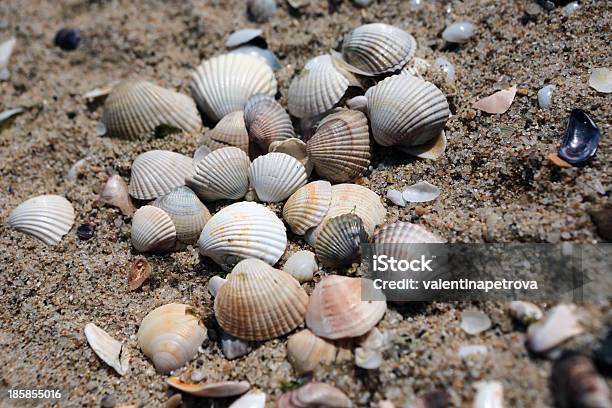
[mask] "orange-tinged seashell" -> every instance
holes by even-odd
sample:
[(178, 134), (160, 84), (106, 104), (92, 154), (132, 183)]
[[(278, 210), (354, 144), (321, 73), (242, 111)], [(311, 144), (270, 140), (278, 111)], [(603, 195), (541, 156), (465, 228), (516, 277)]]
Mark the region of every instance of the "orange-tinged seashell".
[(227, 381), (212, 383), (200, 383), (192, 384), (181, 381), (179, 377), (169, 377), (166, 381), (171, 386), (179, 390), (195, 396), (204, 397), (217, 397), (219, 398), (235, 396), (243, 394), (250, 388), (250, 384), (245, 381)]

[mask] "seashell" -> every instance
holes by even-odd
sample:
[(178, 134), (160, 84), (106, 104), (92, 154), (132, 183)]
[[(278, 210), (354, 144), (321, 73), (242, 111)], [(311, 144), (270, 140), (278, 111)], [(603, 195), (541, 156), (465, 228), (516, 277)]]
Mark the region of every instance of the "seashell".
[(460, 43), (458, 44), (466, 43), (473, 35), (475, 31), (475, 27), (472, 23), (461, 21), (463, 22), (456, 22), (450, 25), (443, 31), (442, 36), (445, 41), (452, 43)]
[(295, 133), (289, 116), (282, 106), (272, 97), (265, 95), (255, 95), (248, 100), (244, 108), (244, 120), (248, 133), (249, 139), (255, 143), (264, 151), (268, 151), (270, 144), (277, 141), (282, 141), (291, 138), (295, 138)]
[(314, 273), (319, 269), (315, 259), (315, 254), (310, 251), (301, 250), (294, 253), (288, 258), (283, 267), (283, 270), (291, 275), (296, 280), (301, 283), (313, 280)]
[(0, 124), (1, 124), (13, 117), (19, 115), (25, 111), (24, 108), (19, 107), (17, 108), (10, 109), (0, 112)]
[(323, 180), (312, 182), (302, 187), (290, 196), (283, 208), (283, 217), (294, 233), (302, 236), (307, 230), (320, 224), (328, 211), (332, 198), (332, 188), (329, 182)]
[(135, 290), (141, 287), (144, 282), (148, 279), (151, 274), (151, 266), (145, 257), (140, 256), (134, 260), (131, 265), (128, 274), (128, 289), (131, 291)]
[(474, 385), (477, 391), (473, 406), (475, 408), (503, 408), (503, 387), (501, 383), (497, 381), (481, 381)]
[(467, 310), (461, 312), (461, 329), (467, 333), (473, 335), (477, 334), (490, 328), (491, 326), (491, 321), (488, 316), (484, 313), (478, 310)]
[(551, 309), (541, 320), (530, 325), (527, 332), (527, 345), (530, 350), (536, 353), (544, 353), (554, 348), (575, 336), (584, 332), (578, 320), (574, 313), (572, 306), (561, 304)]
[(179, 377), (169, 377), (166, 381), (168, 385), (181, 391), (198, 397), (217, 398), (223, 398), (241, 395), (247, 392), (251, 385), (245, 381), (225, 381), (213, 383), (202, 383), (192, 384), (181, 381)]
[(455, 68), (453, 64), (451, 63), (446, 59), (442, 57), (438, 57), (434, 62), (434, 63), (445, 75), (447, 80), (451, 82), (455, 80)]
[(202, 160), (209, 154), (212, 152), (212, 149), (207, 146), (201, 146), (194, 152), (193, 159), (194, 168), (196, 168), (198, 163)]
[(29, 199), (23, 202), (14, 209), (10, 214), (8, 221), (8, 225), (16, 230), (34, 237), (49, 245), (56, 245), (61, 241), (62, 237), (68, 233), (74, 224), (75, 216), (74, 209), (71, 203), (63, 197), (56, 195), (41, 195)]
[(214, 304), (215, 315), (219, 324), (227, 333), (245, 340), (266, 340), (278, 337), (291, 331), (303, 322), (304, 316), (308, 302), (308, 296), (296, 280), (287, 273), (273, 268), (261, 260), (253, 258), (244, 260), (237, 264), (227, 278), (227, 283), (220, 288)]
[(137, 334), (139, 346), (145, 355), (152, 360), (158, 372), (167, 373), (181, 367), (191, 360), (197, 353), (198, 349), (206, 337), (206, 330), (195, 310), (188, 305), (175, 303), (170, 303), (157, 308), (150, 312), (142, 321)]
[(567, 350), (563, 353), (560, 358), (555, 361), (552, 368), (551, 381), (552, 393), (556, 402), (555, 406), (564, 408), (577, 407), (590, 408), (603, 407), (608, 408), (612, 406), (609, 389), (605, 379), (600, 376), (589, 357), (579, 352)]
[(356, 6), (361, 7), (368, 7), (374, 1), (372, 0), (353, 0), (353, 2)]
[(565, 135), (558, 153), (559, 157), (569, 163), (575, 165), (583, 163), (595, 155), (601, 136), (600, 130), (589, 114), (582, 110), (578, 109), (573, 109), (569, 117)]
[(492, 114), (503, 114), (509, 109), (513, 102), (517, 90), (516, 86), (512, 86), (511, 88), (499, 91), (487, 97), (482, 98), (473, 104), (473, 108)]
[(14, 47), (16, 43), (16, 37), (12, 37), (7, 40), (0, 43), (0, 81), (6, 81), (10, 78), (10, 74), (8, 68), (8, 64), (13, 51)]
[(353, 72), (363, 75), (375, 76), (399, 70), (411, 60), (416, 50), (416, 41), (413, 36), (398, 27), (381, 23), (373, 23), (357, 27), (345, 36), (342, 47), (342, 56), (347, 63), (356, 68)]
[(200, 201), (194, 192), (186, 187), (182, 186), (177, 188), (168, 194), (155, 200), (152, 205), (165, 211), (170, 217), (176, 229), (176, 238), (181, 242), (188, 245), (196, 243), (201, 232), (204, 226), (211, 216), (207, 208)]
[(260, 29), (253, 29), (250, 28), (238, 30), (232, 33), (227, 39), (225, 43), (225, 47), (231, 48), (249, 43), (256, 40), (261, 39), (263, 40), (262, 35), (263, 31)]
[(612, 70), (605, 68), (594, 68), (589, 78), (589, 86), (594, 89), (598, 92), (605, 93), (612, 93)]
[(484, 355), (488, 353), (488, 349), (486, 346), (482, 345), (463, 345), (461, 346), (460, 346), (458, 354), (460, 358), (465, 359), (466, 359), (471, 356), (476, 355)]
[(298, 160), (293, 157), (283, 153), (272, 152), (257, 158), (252, 162), (249, 171), (249, 178), (250, 184), (254, 189), (259, 199), (264, 202), (276, 202), (283, 201), (301, 187), (305, 185), (308, 177), (305, 168)]
[(307, 175), (310, 175), (313, 169), (312, 163), (309, 157), (308, 157), (306, 144), (302, 140), (295, 138), (290, 138), (282, 141), (278, 141), (271, 143), (269, 148), (269, 152), (276, 152), (288, 154), (296, 159), (305, 167)]
[(175, 152), (164, 150), (152, 150), (138, 155), (132, 165), (130, 182), (129, 183), (129, 194), (133, 197), (140, 200), (151, 200), (167, 194), (171, 192), (177, 187), (185, 185), (185, 178), (192, 174), (193, 162), (191, 158)]
[(552, 95), (556, 88), (556, 85), (546, 85), (538, 91), (537, 95), (540, 108), (544, 109), (548, 109), (552, 104)]
[(350, 110), (344, 110), (327, 116), (322, 122), (316, 132), (307, 142), (307, 153), (317, 173), (333, 182), (348, 182), (365, 173), (370, 163), (370, 142), (367, 118), (362, 112)]
[(118, 341), (113, 338), (105, 331), (92, 323), (88, 323), (85, 327), (84, 330), (87, 341), (90, 346), (99, 358), (114, 369), (118, 374), (122, 376), (128, 373), (129, 369), (129, 355), (123, 345)]
[(424, 144), (416, 146), (408, 146), (398, 145), (397, 148), (402, 151), (411, 155), (421, 158), (430, 160), (434, 160), (440, 157), (444, 154), (447, 144), (447, 138), (443, 129), (438, 136), (432, 139), (428, 142)]
[(369, 237), (364, 228), (363, 222), (356, 214), (344, 214), (339, 216), (327, 219), (323, 228), (318, 236), (315, 247), (317, 257), (322, 264), (328, 267), (337, 267), (351, 264), (353, 262), (358, 260), (361, 256), (360, 245), (369, 241)]
[(232, 53), (214, 57), (204, 61), (192, 74), (192, 80), (189, 85), (195, 100), (201, 109), (212, 121), (217, 122), (227, 114), (243, 109), (246, 102), (251, 96), (259, 94), (274, 96), (277, 91), (277, 84), (272, 70), (263, 59), (250, 55), (239, 53)]
[(363, 369), (372, 370), (379, 369), (383, 362), (383, 356), (380, 351), (368, 348), (360, 347), (355, 348), (355, 365)]
[(440, 135), (450, 114), (447, 100), (443, 93), (433, 84), (413, 76), (404, 74), (388, 77), (370, 89), (365, 93), (368, 103), (368, 111), (374, 139), (380, 144), (384, 146), (400, 145), (409, 147), (423, 144)]
[(335, 275), (331, 275), (324, 278), (316, 285), (309, 302), (306, 314), (306, 325), (317, 336), (333, 339), (362, 336), (374, 327), (383, 316), (386, 310), (386, 301), (365, 301), (361, 299), (362, 285), (362, 278), (352, 278)]
[(133, 216), (131, 234), (131, 238), (132, 244), (137, 251), (141, 252), (168, 251), (175, 248), (177, 237), (176, 229), (171, 217), (166, 212), (159, 208), (150, 205), (146, 205), (138, 209)]
[(441, 191), (439, 188), (425, 181), (423, 181), (412, 185), (406, 188), (402, 193), (403, 198), (408, 202), (415, 203), (427, 202), (435, 200), (440, 195)]
[(508, 310), (511, 316), (525, 325), (528, 325), (536, 321), (540, 320), (543, 316), (541, 309), (536, 305), (530, 302), (522, 301), (511, 301), (508, 306)]
[(334, 344), (313, 334), (310, 330), (305, 329), (289, 337), (287, 344), (287, 359), (298, 374), (301, 374), (313, 371), (318, 366), (322, 364), (324, 365), (333, 363), (336, 358), (336, 348)]
[(84, 169), (88, 163), (92, 159), (91, 156), (87, 156), (75, 162), (70, 168), (66, 176), (66, 179), (70, 181), (75, 181), (84, 171)]
[(273, 52), (267, 49), (261, 48), (257, 46), (251, 45), (243, 45), (229, 52), (229, 54), (238, 53), (250, 55), (258, 57), (263, 59), (274, 72), (282, 68), (282, 66), (279, 60)]
[(243, 356), (247, 354), (252, 350), (251, 343), (240, 339), (231, 335), (221, 331), (221, 348), (224, 355), (228, 360), (232, 360)]
[(264, 23), (268, 21), (276, 12), (276, 0), (247, 0), (247, 13), (249, 17), (252, 21), (260, 23)]
[(356, 110), (365, 113), (367, 113), (367, 98), (363, 95), (359, 95), (354, 97), (347, 100), (346, 103), (347, 107), (352, 110)]
[(188, 131), (198, 131), (202, 126), (201, 119), (195, 104), (190, 97), (158, 86), (150, 82), (138, 79), (124, 81), (115, 86), (106, 99), (101, 121), (104, 125), (108, 136), (131, 140), (140, 139), (150, 136), (159, 125), (168, 125)]
[(213, 129), (206, 133), (202, 140), (202, 144), (208, 147), (213, 151), (224, 147), (235, 147), (239, 148), (248, 154), (249, 152), (249, 137), (245, 124), (243, 111), (239, 110), (228, 114), (221, 119)]
[(403, 197), (401, 192), (395, 189), (389, 189), (386, 194), (386, 198), (394, 204), (401, 207), (405, 207), (407, 203), (406, 204), (406, 200)]
[(299, 388), (281, 395), (276, 403), (279, 408), (308, 408), (306, 407), (346, 408), (353, 407), (350, 399), (339, 389), (327, 384), (316, 382), (311, 382)]
[(266, 394), (260, 391), (255, 390), (247, 393), (239, 398), (230, 405), (229, 408), (265, 408)]
[(376, 232), (373, 237), (373, 242), (377, 244), (398, 244), (421, 243), (442, 243), (446, 242), (420, 225), (398, 221), (394, 223), (386, 225), (377, 231)]
[(219, 276), (214, 276), (209, 280), (208, 285), (208, 290), (212, 297), (216, 297), (219, 289), (220, 289), (220, 287), (226, 283), (226, 279), (223, 278)]
[(198, 241), (199, 251), (202, 255), (210, 257), (225, 269), (230, 269), (240, 261), (247, 258), (258, 258), (273, 266), (280, 259), (284, 252), (287, 242), (286, 231), (283, 222), (271, 211), (262, 205), (251, 202), (239, 202), (225, 207), (213, 216), (205, 226)]
[(223, 199), (241, 199), (247, 193), (249, 186), (248, 174), (250, 163), (249, 159), (246, 153), (238, 148), (234, 147), (226, 147), (214, 151), (209, 154), (196, 165), (193, 176), (187, 183), (202, 200), (209, 201), (213, 201)]
[(112, 83), (99, 87), (93, 89), (82, 94), (83, 98), (89, 101), (101, 100), (105, 100), (108, 95), (112, 92), (112, 90), (117, 83), (118, 82), (112, 82)]

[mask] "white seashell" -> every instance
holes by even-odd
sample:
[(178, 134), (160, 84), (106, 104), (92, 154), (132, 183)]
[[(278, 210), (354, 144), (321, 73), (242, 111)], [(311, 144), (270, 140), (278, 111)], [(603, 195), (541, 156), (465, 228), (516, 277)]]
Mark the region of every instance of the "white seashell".
[(313, 164), (308, 156), (306, 144), (301, 140), (297, 138), (290, 138), (282, 141), (278, 141), (271, 143), (269, 148), (269, 152), (275, 152), (288, 154), (298, 160), (305, 168), (306, 172), (309, 177), (313, 169)]
[(228, 408), (265, 408), (266, 397), (266, 393), (259, 391), (255, 390), (247, 393), (242, 396), (232, 403)]
[(235, 147), (239, 148), (248, 154), (249, 152), (249, 137), (245, 124), (243, 111), (239, 110), (226, 115), (218, 122), (214, 128), (205, 134), (201, 141), (203, 145), (207, 146), (212, 150), (228, 147)]
[[(436, 243), (442, 243), (446, 242), (420, 225), (398, 221), (394, 223), (386, 225), (380, 229), (376, 231), (373, 237), (373, 242), (380, 245), (389, 244)], [(395, 257), (398, 259), (403, 259), (403, 257)]]
[(407, 205), (406, 201), (403, 197), (401, 192), (395, 189), (388, 189), (386, 195), (387, 199), (397, 206), (404, 207)]
[(176, 245), (177, 235), (175, 226), (171, 218), (166, 212), (159, 208), (148, 205), (140, 208), (135, 212), (132, 220), (131, 239), (132, 244), (137, 251), (141, 252), (168, 251), (174, 249)]
[(202, 160), (210, 153), (212, 152), (212, 149), (207, 146), (201, 146), (194, 152), (193, 159), (194, 168), (198, 166), (196, 165)]
[(225, 207), (213, 216), (205, 226), (198, 241), (199, 251), (202, 255), (210, 257), (217, 263), (226, 269), (230, 269), (244, 258), (258, 258), (273, 266), (283, 255), (287, 242), (286, 231), (283, 222), (271, 211), (262, 205), (251, 202), (239, 202)]
[(310, 372), (320, 365), (331, 364), (336, 360), (336, 346), (329, 341), (316, 336), (310, 330), (305, 329), (289, 337), (287, 344), (287, 359), (298, 374)]
[(475, 384), (474, 385), (477, 391), (473, 406), (475, 408), (503, 408), (503, 387), (501, 383), (497, 381), (482, 381)]
[(276, 0), (247, 0), (247, 13), (250, 19), (255, 22), (262, 23), (267, 22), (276, 12)]
[(229, 113), (243, 109), (246, 102), (251, 96), (259, 94), (274, 96), (277, 91), (277, 83), (272, 70), (263, 59), (255, 56), (239, 53), (229, 53), (203, 61), (192, 74), (192, 80), (189, 85), (195, 100), (204, 113), (215, 123)]
[(466, 43), (473, 35), (475, 30), (475, 26), (471, 23), (467, 22), (457, 22), (450, 25), (443, 31), (442, 36), (445, 41), (453, 43)]
[(445, 151), (447, 144), (447, 138), (443, 129), (438, 136), (433, 138), (428, 142), (424, 144), (416, 146), (408, 146), (398, 145), (397, 148), (402, 151), (411, 155), (421, 158), (430, 160), (434, 160), (442, 156)]
[(315, 247), (317, 257), (322, 264), (328, 267), (336, 267), (348, 265), (359, 260), (361, 255), (360, 250), (360, 245), (369, 242), (369, 237), (364, 228), (363, 222), (357, 215), (349, 213), (326, 219), (325, 224), (318, 236)]
[(218, 291), (222, 285), (226, 283), (226, 279), (223, 278), (219, 276), (214, 276), (209, 280), (208, 285), (208, 290), (212, 297), (216, 297), (218, 292)]
[(1, 124), (11, 118), (20, 114), (24, 112), (24, 109), (20, 107), (16, 108), (10, 109), (0, 112), (0, 124)]
[(123, 344), (113, 338), (105, 331), (92, 323), (88, 323), (85, 327), (84, 330), (87, 341), (98, 357), (115, 370), (118, 374), (122, 376), (127, 374), (129, 370), (129, 354)]
[(467, 333), (473, 335), (477, 334), (490, 328), (491, 322), (488, 316), (482, 312), (477, 310), (466, 310), (461, 313), (461, 329)]
[(16, 43), (16, 37), (11, 37), (10, 39), (5, 41), (0, 44), (0, 81), (5, 81), (10, 78), (10, 74), (8, 70), (8, 64), (13, 51), (14, 47)]
[(8, 225), (16, 230), (32, 236), (40, 240), (48, 245), (56, 245), (61, 241), (62, 237), (70, 231), (75, 219), (74, 209), (71, 203), (63, 197), (56, 195), (43, 195), (31, 198), (18, 205), (10, 214), (8, 221)]
[(135, 208), (132, 203), (129, 194), (127, 185), (121, 176), (117, 175), (111, 175), (108, 179), (103, 189), (100, 194), (100, 199), (102, 203), (119, 208), (123, 214), (129, 216), (133, 215)]
[(416, 11), (422, 8), (423, 4), (423, 0), (410, 0), (410, 8), (412, 11)]
[(423, 181), (412, 185), (406, 188), (402, 193), (403, 198), (408, 202), (414, 203), (416, 202), (418, 203), (432, 201), (436, 199), (440, 195), (441, 191), (439, 188), (425, 181)]
[(563, 7), (562, 12), (565, 16), (569, 16), (581, 7), (577, 1), (575, 1), (567, 4)]
[(299, 388), (281, 395), (277, 402), (278, 408), (314, 408), (318, 407), (323, 408), (349, 408), (353, 406), (349, 398), (339, 389), (327, 384), (316, 382), (311, 382)]
[(151, 359), (159, 372), (166, 373), (181, 367), (191, 360), (197, 353), (198, 349), (206, 337), (206, 330), (195, 310), (189, 306), (184, 304), (171, 303), (157, 308), (150, 312), (142, 321), (137, 334), (139, 346), (147, 357)]
[(383, 362), (383, 356), (380, 351), (368, 348), (360, 347), (355, 348), (355, 365), (363, 369), (372, 370), (380, 368)]
[(540, 320), (543, 316), (541, 309), (536, 305), (530, 302), (522, 301), (511, 301), (508, 307), (508, 310), (511, 316), (526, 325), (528, 325), (536, 321)]
[(93, 89), (82, 94), (83, 99), (92, 100), (105, 98), (109, 95), (116, 84), (117, 83), (113, 83), (108, 85), (96, 88)]
[(245, 381), (225, 381), (214, 383), (202, 383), (192, 384), (181, 381), (179, 377), (170, 377), (166, 380), (167, 384), (183, 392), (185, 392), (198, 397), (217, 398), (222, 398), (236, 396), (243, 394), (249, 390), (250, 384)]
[(546, 85), (538, 91), (537, 98), (538, 96), (538, 103), (541, 109), (548, 109), (552, 104), (552, 95), (556, 88), (556, 85)]
[(163, 150), (152, 150), (138, 155), (132, 165), (130, 182), (129, 183), (129, 192), (132, 197), (141, 200), (150, 200), (168, 194), (177, 187), (185, 185), (185, 178), (191, 175), (193, 170), (193, 162), (192, 158), (174, 152)]
[(442, 57), (438, 57), (434, 62), (435, 65), (440, 68), (440, 69), (446, 76), (447, 80), (451, 82), (455, 80), (455, 68), (453, 64), (451, 63), (446, 59)]
[(158, 86), (150, 82), (142, 80), (126, 80), (115, 86), (105, 101), (101, 122), (105, 125), (106, 132), (109, 136), (132, 140), (150, 136), (159, 125), (168, 125), (188, 131), (198, 131), (202, 126), (201, 119), (194, 102), (190, 97)]
[(327, 181), (322, 180), (309, 183), (296, 191), (287, 201), (283, 208), (283, 217), (295, 234), (302, 235), (310, 228), (315, 227), (321, 223), (328, 211), (332, 198), (332, 189), (331, 184)]
[(605, 68), (594, 68), (589, 78), (589, 86), (599, 92), (604, 93), (612, 93), (612, 70)]
[(527, 345), (532, 352), (539, 353), (544, 353), (558, 346), (573, 337), (583, 332), (583, 329), (574, 313), (574, 307), (569, 305), (561, 304), (553, 308), (540, 320), (530, 325), (527, 332)]
[(265, 95), (255, 95), (248, 100), (244, 108), (244, 120), (248, 133), (249, 139), (258, 145), (264, 152), (268, 151), (271, 143), (288, 139), (295, 138), (295, 133), (289, 116), (282, 106), (272, 97)]
[(482, 98), (473, 104), (473, 108), (492, 114), (503, 114), (509, 109), (513, 102), (517, 90), (516, 86), (512, 86), (511, 88), (499, 91), (487, 97)]
[(272, 70), (276, 71), (283, 67), (275, 54), (271, 50), (261, 48), (257, 46), (249, 45), (243, 45), (229, 52), (229, 54), (236, 53), (240, 53), (255, 56), (264, 59), (265, 61)]
[(235, 47), (241, 45), (246, 44), (256, 39), (261, 38), (263, 31), (260, 29), (242, 29), (234, 32), (228, 37), (224, 45), (229, 48)]
[(464, 359), (470, 356), (479, 354), (483, 355), (488, 353), (488, 349), (486, 346), (482, 345), (461, 345), (459, 351), (459, 357)]
[(251, 343), (240, 339), (222, 331), (221, 334), (221, 345), (222, 351), (225, 357), (229, 360), (237, 359), (247, 354), (252, 350)]
[(246, 153), (238, 148), (234, 147), (226, 147), (214, 151), (207, 155), (200, 161), (197, 164), (194, 171), (193, 177), (187, 181), (188, 186), (194, 190), (199, 197), (205, 201), (213, 201), (223, 199), (230, 199), (235, 200), (243, 198), (248, 191), (249, 185), (248, 174), (250, 163), (249, 159)]
[(272, 152), (257, 158), (252, 162), (249, 171), (249, 180), (257, 195), (258, 199), (264, 202), (276, 202), (283, 201), (301, 187), (305, 185), (308, 177), (305, 168), (298, 160), (293, 157), (283, 153)]
[(359, 95), (347, 100), (346, 103), (347, 107), (352, 110), (356, 110), (365, 113), (367, 113), (367, 98), (363, 95)]
[(291, 275), (296, 280), (301, 283), (313, 280), (314, 273), (319, 269), (315, 259), (315, 254), (310, 251), (303, 250), (294, 253), (288, 258), (283, 267), (283, 270)]

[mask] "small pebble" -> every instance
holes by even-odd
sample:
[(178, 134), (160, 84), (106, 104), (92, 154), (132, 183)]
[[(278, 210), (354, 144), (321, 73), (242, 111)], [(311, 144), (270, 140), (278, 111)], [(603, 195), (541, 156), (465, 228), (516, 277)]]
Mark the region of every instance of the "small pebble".
[(299, 251), (291, 255), (285, 263), (282, 270), (288, 273), (301, 283), (313, 280), (314, 273), (319, 269), (315, 258), (315, 254), (310, 251), (302, 250), (304, 251)]
[(466, 43), (474, 35), (475, 27), (472, 23), (463, 21), (465, 22), (457, 22), (452, 24), (445, 29), (442, 34), (443, 39), (451, 43)]
[(590, 212), (591, 220), (595, 224), (597, 231), (598, 235), (605, 240), (612, 241), (612, 207), (605, 207), (599, 210)]
[(410, 0), (410, 9), (414, 11), (416, 11), (422, 8), (423, 4), (423, 0)]
[(175, 394), (166, 401), (165, 408), (175, 408), (179, 407), (182, 403), (182, 396), (180, 393), (176, 393), (178, 394)]
[(552, 104), (552, 95), (556, 88), (556, 86), (551, 84), (552, 85), (547, 85), (540, 89), (537, 94), (539, 107), (542, 109), (548, 109)]
[(115, 407), (117, 402), (116, 399), (115, 395), (111, 393), (112, 394), (106, 394), (102, 399), (100, 405), (104, 408), (111, 408)]
[(85, 223), (80, 225), (77, 229), (77, 235), (82, 241), (88, 240), (92, 238), (94, 234), (96, 226), (92, 223)]
[(488, 316), (484, 313), (478, 310), (466, 310), (461, 313), (461, 319), (462, 317), (461, 326), (462, 330), (469, 334), (474, 335), (489, 329), (491, 325), (491, 321)]
[(532, 323), (541, 319), (543, 315), (543, 313), (540, 308), (536, 305), (530, 302), (520, 301), (512, 301), (508, 306), (508, 310), (511, 316), (523, 324), (528, 325)]
[(530, 325), (527, 332), (527, 345), (530, 350), (536, 353), (545, 353), (555, 348), (571, 338), (583, 332), (583, 330), (577, 318), (574, 313), (574, 306), (562, 304), (553, 308), (539, 321)]
[(426, 208), (422, 206), (417, 205), (414, 210), (417, 215), (422, 216), (428, 213), (427, 208)]
[(75, 49), (79, 46), (81, 39), (80, 30), (71, 28), (61, 28), (56, 34), (54, 40), (54, 44), (64, 50), (70, 51)]
[(222, 351), (224, 355), (227, 359), (232, 360), (238, 358), (247, 354), (251, 351), (251, 346), (249, 342), (239, 339), (224, 332), (222, 332), (221, 337), (221, 343)]
[(574, 13), (574, 12), (580, 8), (580, 6), (578, 2), (572, 2), (563, 7), (562, 12), (565, 16), (569, 16)]
[(16, 43), (16, 39), (13, 37), (5, 41), (0, 44), (0, 81), (7, 81), (10, 77), (10, 73), (8, 69), (8, 64), (13, 51), (14, 47)]
[(441, 69), (445, 74), (448, 81), (454, 81), (455, 77), (455, 69), (453, 65), (446, 59), (442, 57), (440, 57), (435, 60), (435, 65)]

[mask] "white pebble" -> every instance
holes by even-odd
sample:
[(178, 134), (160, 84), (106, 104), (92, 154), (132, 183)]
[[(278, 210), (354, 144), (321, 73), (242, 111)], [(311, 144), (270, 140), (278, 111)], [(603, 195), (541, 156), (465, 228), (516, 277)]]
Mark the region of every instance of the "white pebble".
[(402, 192), (399, 191), (395, 189), (391, 189), (387, 191), (386, 195), (387, 199), (393, 203), (394, 204), (401, 207), (405, 207), (406, 203), (406, 201), (403, 197)]
[(575, 12), (576, 10), (580, 8), (580, 6), (578, 2), (572, 2), (563, 7), (562, 11), (565, 16), (569, 16)]
[(403, 198), (407, 202), (416, 203), (433, 201), (440, 195), (441, 191), (439, 188), (425, 181), (409, 186), (402, 193)]
[(536, 353), (544, 353), (560, 345), (571, 338), (583, 332), (583, 330), (577, 318), (574, 313), (574, 307), (569, 305), (561, 304), (550, 310), (543, 319), (530, 325), (527, 332), (527, 344), (530, 350)]
[(475, 30), (475, 26), (471, 23), (467, 22), (457, 22), (452, 24), (445, 29), (442, 34), (442, 38), (448, 42), (455, 43), (466, 43), (473, 35)]
[(315, 258), (315, 254), (310, 251), (303, 250), (295, 253), (290, 256), (283, 267), (283, 270), (288, 273), (301, 283), (313, 280), (314, 271), (315, 272), (319, 269)]
[(552, 95), (556, 88), (556, 86), (551, 84), (545, 86), (539, 90), (537, 95), (540, 108), (545, 109), (549, 108), (552, 104)]
[(355, 348), (355, 365), (361, 368), (371, 370), (378, 369), (382, 364), (383, 360), (383, 356), (380, 351), (368, 348), (360, 347)]
[(477, 391), (473, 406), (475, 408), (503, 408), (503, 387), (501, 383), (497, 381), (481, 381), (474, 385)]
[(461, 328), (467, 333), (473, 335), (477, 334), (486, 330), (490, 328), (491, 322), (488, 316), (482, 312), (477, 310), (466, 310), (461, 313)]
[(445, 74), (448, 81), (454, 81), (455, 77), (455, 69), (453, 65), (446, 59), (442, 57), (440, 57), (435, 60), (435, 65), (441, 69)]
[(416, 11), (420, 9), (423, 5), (423, 0), (410, 0), (410, 6), (411, 10)]
[(235, 401), (230, 405), (230, 408), (264, 408), (266, 400), (266, 394), (262, 392), (257, 390), (253, 390), (242, 396)]
[(508, 310), (511, 316), (526, 325), (530, 324), (541, 319), (543, 314), (540, 308), (536, 305), (530, 302), (520, 301), (511, 301), (508, 307)]

